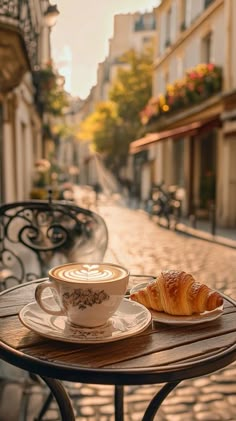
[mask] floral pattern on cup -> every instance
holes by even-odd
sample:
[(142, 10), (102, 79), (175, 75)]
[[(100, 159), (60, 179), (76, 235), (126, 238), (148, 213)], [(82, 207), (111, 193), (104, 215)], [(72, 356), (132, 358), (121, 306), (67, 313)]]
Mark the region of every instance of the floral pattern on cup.
[(95, 304), (100, 304), (105, 301), (109, 299), (111, 297), (103, 290), (95, 290), (95, 291), (89, 288), (85, 289), (77, 288), (79, 289), (75, 289), (72, 293), (68, 292), (64, 293), (62, 297), (62, 301), (64, 308), (69, 309), (67, 308), (71, 305), (74, 307), (76, 307), (81, 310), (85, 310), (87, 307), (91, 307)]

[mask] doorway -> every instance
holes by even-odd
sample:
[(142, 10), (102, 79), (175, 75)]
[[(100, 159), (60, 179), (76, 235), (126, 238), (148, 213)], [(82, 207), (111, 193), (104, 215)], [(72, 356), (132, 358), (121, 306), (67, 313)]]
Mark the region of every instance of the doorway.
[(210, 206), (216, 201), (216, 173), (217, 151), (216, 143), (217, 135), (217, 131), (213, 130), (201, 135), (193, 136), (190, 138), (189, 159), (189, 214), (194, 214), (197, 210), (199, 214), (206, 215), (207, 217)]
[(216, 132), (211, 130), (208, 134), (201, 138), (200, 147), (200, 172), (199, 195), (199, 201), (201, 209), (209, 209), (210, 204), (215, 203), (216, 197)]

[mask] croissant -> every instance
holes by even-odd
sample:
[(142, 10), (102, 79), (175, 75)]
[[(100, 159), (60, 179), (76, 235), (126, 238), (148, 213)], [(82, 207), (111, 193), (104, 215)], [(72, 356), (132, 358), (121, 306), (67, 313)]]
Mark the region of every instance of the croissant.
[(201, 313), (205, 311), (210, 311), (215, 309), (223, 304), (223, 298), (218, 292), (211, 289), (206, 285), (195, 281), (192, 275), (182, 271), (176, 271), (172, 270), (163, 272), (158, 276), (156, 280), (144, 288), (133, 293), (130, 297), (131, 299), (140, 303), (149, 308), (160, 312), (164, 312), (173, 315), (191, 315), (195, 313)]

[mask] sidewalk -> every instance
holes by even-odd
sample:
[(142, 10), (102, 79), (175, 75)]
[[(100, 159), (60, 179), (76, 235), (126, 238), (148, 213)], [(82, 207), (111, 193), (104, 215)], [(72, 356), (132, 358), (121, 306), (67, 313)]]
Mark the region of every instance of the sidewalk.
[(193, 236), (223, 245), (234, 248), (236, 248), (236, 229), (216, 227), (214, 236), (212, 233), (212, 225), (210, 221), (198, 220), (194, 229), (191, 225), (189, 219), (178, 224), (177, 230)]
[[(222, 245), (236, 249), (236, 229), (230, 228), (225, 228), (215, 227), (215, 234), (212, 234), (212, 225), (211, 221), (203, 220), (199, 220), (195, 222), (194, 227), (190, 220), (186, 218), (182, 218), (180, 222), (176, 225), (175, 231), (180, 233), (204, 240), (214, 243)], [(162, 227), (167, 228), (167, 223), (165, 218), (152, 217)]]
[[(236, 249), (236, 229), (226, 228), (220, 228), (216, 227), (215, 234), (212, 234), (212, 226), (210, 221), (199, 220), (195, 225), (195, 227), (191, 226), (191, 222), (187, 219), (182, 219), (177, 225), (175, 229), (177, 232), (204, 240), (208, 241), (228, 247), (232, 247), (232, 248)], [(156, 221), (161, 227), (167, 228), (167, 224), (165, 219), (161, 218)]]

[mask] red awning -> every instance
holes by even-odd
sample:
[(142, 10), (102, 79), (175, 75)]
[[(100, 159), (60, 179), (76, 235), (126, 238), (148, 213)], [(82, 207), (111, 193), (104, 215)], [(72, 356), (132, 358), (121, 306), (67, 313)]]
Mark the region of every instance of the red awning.
[(134, 141), (130, 145), (130, 153), (133, 154), (139, 152), (139, 151), (147, 148), (149, 144), (155, 143), (162, 140), (170, 138), (175, 139), (183, 137), (183, 135), (193, 135), (201, 133), (201, 129), (208, 130), (214, 127), (220, 126), (219, 118), (214, 118), (214, 119), (202, 121), (198, 121), (176, 128), (168, 130), (155, 133), (149, 133), (144, 137)]

